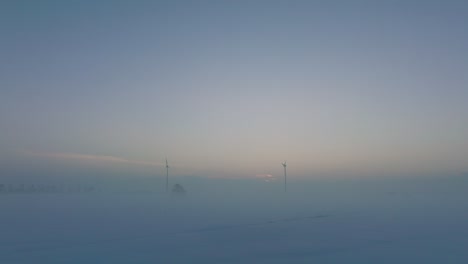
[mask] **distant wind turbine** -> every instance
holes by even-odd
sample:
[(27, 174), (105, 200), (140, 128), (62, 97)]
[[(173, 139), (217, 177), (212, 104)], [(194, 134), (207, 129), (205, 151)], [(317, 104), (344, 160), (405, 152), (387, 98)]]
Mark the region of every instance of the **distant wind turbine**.
[(166, 166), (165, 164), (166, 170), (166, 192), (168, 192), (169, 188), (169, 177), (168, 173), (169, 171), (169, 167), (168, 162), (166, 157)]
[(287, 190), (287, 173), (286, 169), (287, 165), (285, 160), (282, 164), (282, 165), (284, 168), (284, 192), (288, 191)]

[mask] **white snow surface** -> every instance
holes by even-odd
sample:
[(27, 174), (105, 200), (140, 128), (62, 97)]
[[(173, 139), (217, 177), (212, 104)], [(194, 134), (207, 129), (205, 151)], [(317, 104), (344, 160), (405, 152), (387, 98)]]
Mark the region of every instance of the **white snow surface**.
[(360, 263), (468, 263), (468, 202), (465, 185), (447, 188), (422, 186), (403, 189), (353, 185), (352, 187), (335, 188), (332, 183), (322, 188), (300, 189), (294, 190), (294, 185), (287, 194), (276, 191), (268, 192), (189, 192), (186, 197), (175, 197), (161, 193), (32, 194), (0, 194), (1, 225), (0, 230), (0, 263), (10, 264), (43, 263), (133, 263)]

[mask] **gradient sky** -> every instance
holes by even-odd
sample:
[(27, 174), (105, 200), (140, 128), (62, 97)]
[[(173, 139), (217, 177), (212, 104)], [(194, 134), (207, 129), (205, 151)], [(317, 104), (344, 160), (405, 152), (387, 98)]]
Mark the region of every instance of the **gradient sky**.
[(82, 168), (110, 173), (124, 169), (129, 173), (161, 173), (161, 164), (167, 155), (175, 175), (192, 175), (216, 177), (254, 177), (258, 175), (282, 175), (282, 160), (288, 160), (290, 173), (299, 177), (320, 177), (326, 175), (420, 175), (468, 172), (468, 2), (463, 1), (204, 1), (1, 1), (0, 6), (0, 161), (2, 175), (19, 171), (33, 175), (40, 168), (47, 170), (66, 169), (71, 173)]

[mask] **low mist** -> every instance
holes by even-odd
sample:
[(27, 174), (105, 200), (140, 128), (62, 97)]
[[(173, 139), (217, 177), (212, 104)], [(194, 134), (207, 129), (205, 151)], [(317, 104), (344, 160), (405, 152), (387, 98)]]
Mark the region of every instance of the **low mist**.
[[(305, 263), (312, 260), (324, 263), (371, 263), (379, 259), (379, 263), (408, 263), (412, 261), (437, 264), (446, 255), (462, 258), (468, 257), (459, 246), (467, 242), (468, 204), (463, 194), (468, 186), (468, 180), (465, 176), (430, 178), (388, 179), (290, 180), (286, 193), (281, 179), (269, 182), (259, 179), (214, 179), (199, 177), (179, 177), (178, 181), (185, 193), (176, 193), (171, 190), (176, 182), (171, 182), (169, 192), (165, 192), (163, 179), (122, 177), (118, 180), (102, 180), (90, 190), (63, 190), (36, 192), (2, 190), (0, 197), (2, 216), (0, 252), (2, 263), (89, 263), (97, 259), (109, 263), (247, 263)], [(384, 262), (379, 258), (383, 255), (388, 256)], [(436, 247), (438, 251), (426, 251)]]

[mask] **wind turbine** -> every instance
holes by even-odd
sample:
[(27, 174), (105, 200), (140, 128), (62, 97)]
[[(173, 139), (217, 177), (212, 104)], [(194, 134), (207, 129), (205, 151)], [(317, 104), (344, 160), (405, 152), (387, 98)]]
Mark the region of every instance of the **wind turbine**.
[(288, 191), (287, 190), (287, 172), (286, 170), (287, 164), (285, 160), (282, 164), (282, 165), (284, 168), (284, 192)]
[(166, 192), (168, 192), (169, 188), (169, 177), (168, 173), (169, 171), (169, 167), (168, 162), (166, 157), (165, 163), (166, 161), (166, 166), (165, 164), (166, 170)]

